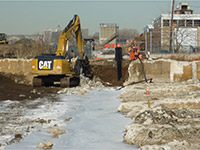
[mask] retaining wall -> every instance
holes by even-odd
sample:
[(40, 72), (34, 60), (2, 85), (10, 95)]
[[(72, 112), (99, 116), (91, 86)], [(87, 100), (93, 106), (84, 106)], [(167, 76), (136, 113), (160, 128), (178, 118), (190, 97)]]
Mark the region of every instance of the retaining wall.
[[(145, 72), (147, 78), (153, 78), (154, 81), (163, 82), (179, 82), (186, 81), (191, 79), (195, 81), (199, 81), (197, 80), (200, 79), (200, 61), (190, 61), (192, 62), (184, 61), (179, 61), (163, 59), (158, 59), (160, 60), (153, 61), (143, 60)], [(131, 63), (129, 67), (129, 78), (126, 84), (128, 84), (132, 82), (136, 82), (139, 81), (144, 80), (144, 75), (142, 69), (142, 67), (139, 61), (140, 60), (136, 60)]]
[[(160, 60), (153, 61), (143, 60), (144, 64), (144, 66), (147, 78), (153, 78), (154, 81), (171, 82), (179, 82), (186, 81), (190, 79), (195, 80), (193, 81), (200, 79), (200, 61), (190, 61), (192, 62), (184, 61), (179, 61), (163, 59), (158, 59)], [(16, 74), (20, 75), (24, 75), (30, 82), (32, 77), (31, 72), (31, 59), (0, 59), (0, 72)], [(139, 61), (140, 60), (136, 60), (131, 63), (129, 67), (129, 78), (127, 82), (128, 83), (135, 81), (136, 82), (142, 80), (144, 80), (144, 77), (141, 65)]]
[(31, 68), (31, 59), (0, 59), (0, 72), (7, 73), (15, 74), (20, 75), (24, 75), (26, 79), (26, 81), (27, 79), (30, 83), (32, 79)]

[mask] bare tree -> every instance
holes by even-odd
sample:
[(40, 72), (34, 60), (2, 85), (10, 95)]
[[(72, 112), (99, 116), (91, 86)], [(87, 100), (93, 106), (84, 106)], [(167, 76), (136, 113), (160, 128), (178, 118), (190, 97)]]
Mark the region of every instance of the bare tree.
[(187, 48), (188, 50), (188, 47), (193, 47), (195, 42), (196, 40), (197, 42), (197, 32), (193, 31), (195, 30), (191, 28), (180, 27), (178, 27), (174, 29), (174, 49), (175, 53), (179, 52), (182, 48), (182, 51)]

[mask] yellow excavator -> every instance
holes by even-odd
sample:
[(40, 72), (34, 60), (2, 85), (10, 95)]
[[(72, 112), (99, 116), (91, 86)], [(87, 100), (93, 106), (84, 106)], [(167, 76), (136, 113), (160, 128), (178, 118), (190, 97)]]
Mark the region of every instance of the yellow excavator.
[(8, 42), (7, 35), (4, 33), (0, 33), (0, 44), (8, 44)]
[[(60, 35), (58, 43), (57, 50), (56, 54), (43, 54), (39, 56), (36, 56), (32, 61), (32, 73), (34, 76), (32, 81), (32, 85), (35, 87), (44, 86), (42, 85), (48, 86), (53, 84), (56, 82), (60, 82), (60, 86), (63, 87), (70, 87), (79, 85), (80, 79), (80, 73), (81, 73), (85, 76), (91, 78), (93, 77), (92, 71), (89, 64), (89, 61), (83, 50), (83, 42), (81, 30), (80, 20), (78, 15), (74, 15), (74, 17), (64, 29)], [(73, 63), (70, 56), (70, 52), (68, 49), (69, 45), (69, 41), (75, 34), (78, 51), (78, 56), (73, 58)]]

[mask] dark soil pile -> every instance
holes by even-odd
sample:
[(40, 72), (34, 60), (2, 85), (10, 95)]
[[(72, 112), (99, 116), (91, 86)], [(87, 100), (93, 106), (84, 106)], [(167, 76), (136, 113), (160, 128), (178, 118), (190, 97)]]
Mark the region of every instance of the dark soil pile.
[(43, 87), (35, 88), (30, 85), (26, 84), (24, 81), (24, 77), (22, 76), (17, 75), (7, 74), (0, 73), (0, 100), (18, 100), (31, 99), (35, 99), (41, 97), (47, 96), (47, 95), (56, 93), (59, 89), (60, 88), (54, 87)]
[(107, 62), (109, 61), (99, 61), (99, 63), (95, 63), (95, 65), (91, 65), (92, 67), (93, 72), (95, 77), (96, 77), (100, 78), (101, 82), (106, 86), (122, 86), (124, 82), (128, 79), (128, 69), (130, 62), (123, 62), (122, 65), (122, 77), (118, 82), (117, 77), (117, 65), (115, 61)]

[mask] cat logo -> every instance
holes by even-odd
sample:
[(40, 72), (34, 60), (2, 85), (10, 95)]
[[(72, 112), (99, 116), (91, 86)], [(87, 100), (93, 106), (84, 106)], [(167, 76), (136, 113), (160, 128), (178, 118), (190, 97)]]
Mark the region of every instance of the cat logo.
[(53, 62), (49, 60), (48, 61), (46, 60), (39, 60), (38, 63), (38, 69), (41, 70), (52, 70), (53, 66)]

